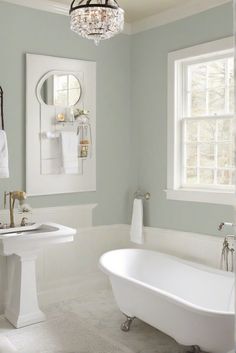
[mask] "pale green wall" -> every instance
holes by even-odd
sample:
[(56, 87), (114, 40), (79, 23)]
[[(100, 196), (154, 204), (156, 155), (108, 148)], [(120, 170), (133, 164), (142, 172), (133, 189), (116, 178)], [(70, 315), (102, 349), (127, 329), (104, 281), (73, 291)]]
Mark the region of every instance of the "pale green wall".
[(145, 220), (146, 225), (212, 234), (218, 234), (216, 230), (218, 222), (233, 219), (233, 211), (231, 207), (199, 203), (167, 201), (164, 191), (167, 181), (167, 58), (168, 52), (229, 36), (233, 34), (233, 18), (232, 3), (225, 5), (188, 18), (141, 33), (133, 36), (131, 46), (131, 81), (132, 103), (132, 120), (134, 129), (136, 157), (138, 161), (138, 184), (145, 190), (151, 192), (152, 198), (146, 205)]
[(123, 223), (128, 221), (128, 197), (129, 181), (132, 174), (130, 167), (130, 43), (130, 37), (126, 35), (119, 36), (96, 47), (93, 42), (82, 39), (71, 31), (69, 27), (69, 17), (48, 13), (10, 4), (0, 1), (0, 41), (1, 45), (0, 58), (0, 85), (4, 87), (5, 97), (5, 111), (6, 129), (9, 141), (10, 159), (10, 168), (11, 176), (10, 180), (0, 180), (0, 195), (6, 190), (25, 189), (25, 53), (33, 53), (97, 61), (97, 192), (50, 196), (46, 197), (35, 197), (30, 200), (32, 206), (38, 207), (85, 203), (98, 203), (99, 205), (95, 212), (95, 224)]
[(152, 197), (145, 207), (145, 224), (151, 226), (157, 226), (213, 234), (219, 221), (232, 219), (233, 213), (230, 207), (193, 203), (167, 201), (163, 191), (166, 187), (166, 171), (167, 157), (166, 153), (167, 119), (167, 52), (223, 37), (233, 34), (232, 10), (230, 4), (222, 6), (198, 15), (144, 32), (131, 37), (122, 35), (103, 43), (97, 48), (92, 42), (82, 39), (71, 32), (69, 28), (69, 18), (62, 16), (8, 4), (0, 0), (0, 82), (5, 92), (5, 105), (6, 127), (9, 140), (11, 175), (10, 180), (0, 180), (0, 191), (25, 188), (25, 52), (97, 61), (97, 192), (41, 197), (35, 197), (30, 200), (33, 207), (43, 207), (84, 203), (98, 203), (99, 205), (95, 213), (95, 224), (123, 223), (130, 221), (130, 208), (132, 195), (138, 185), (144, 190), (151, 191)]

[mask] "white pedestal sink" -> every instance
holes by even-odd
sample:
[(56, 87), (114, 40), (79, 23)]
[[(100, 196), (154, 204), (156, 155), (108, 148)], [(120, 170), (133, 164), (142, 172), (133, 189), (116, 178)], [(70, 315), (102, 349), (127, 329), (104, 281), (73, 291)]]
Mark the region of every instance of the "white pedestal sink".
[(40, 224), (35, 230), (27, 230), (11, 233), (0, 234), (0, 255), (8, 256), (7, 262), (8, 266), (8, 289), (6, 297), (6, 302), (5, 317), (17, 328), (33, 324), (44, 320), (45, 318), (43, 312), (39, 309), (37, 291), (35, 268), (35, 261), (40, 250), (51, 245), (61, 243), (72, 242), (76, 233), (75, 229), (69, 228), (61, 225), (50, 223)]

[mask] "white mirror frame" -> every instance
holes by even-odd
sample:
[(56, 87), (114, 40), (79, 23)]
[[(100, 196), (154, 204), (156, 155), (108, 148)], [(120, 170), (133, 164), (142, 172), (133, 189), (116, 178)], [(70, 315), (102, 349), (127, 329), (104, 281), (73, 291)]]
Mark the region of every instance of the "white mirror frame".
[[(81, 192), (96, 191), (96, 64), (95, 62), (63, 58), (59, 58), (41, 55), (27, 54), (26, 57), (27, 68), (26, 87), (26, 192), (31, 196)], [(41, 140), (42, 136), (41, 121), (41, 114), (44, 114), (45, 109), (55, 109), (55, 106), (48, 106), (40, 99), (39, 90), (44, 79), (47, 74), (51, 74), (53, 72), (68, 72), (72, 73), (78, 78), (82, 88), (82, 94), (78, 106), (82, 107), (90, 112), (89, 116), (90, 118), (93, 142), (92, 147), (92, 157), (83, 162), (83, 169), (81, 174), (70, 175), (60, 174), (42, 174), (41, 169)]]

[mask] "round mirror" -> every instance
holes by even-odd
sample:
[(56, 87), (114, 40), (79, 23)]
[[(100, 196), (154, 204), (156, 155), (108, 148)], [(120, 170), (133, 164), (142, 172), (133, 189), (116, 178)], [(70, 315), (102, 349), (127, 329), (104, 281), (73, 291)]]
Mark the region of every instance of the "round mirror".
[(58, 74), (53, 74), (46, 79), (43, 83), (40, 92), (41, 98), (45, 104), (53, 106), (58, 106), (67, 107), (74, 106), (79, 100), (81, 96), (81, 85), (77, 77), (76, 78), (73, 74), (62, 73)]

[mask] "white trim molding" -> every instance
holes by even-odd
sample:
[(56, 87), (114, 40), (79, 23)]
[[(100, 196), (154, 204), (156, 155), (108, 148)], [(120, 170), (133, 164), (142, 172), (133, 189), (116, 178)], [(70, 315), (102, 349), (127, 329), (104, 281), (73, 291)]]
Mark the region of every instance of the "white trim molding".
[(233, 1), (231, 0), (206, 0), (202, 1), (196, 0), (189, 0), (188, 2), (174, 7), (170, 9), (157, 14), (132, 23), (132, 34), (134, 34), (142, 32), (170, 23), (189, 17), (208, 10), (225, 4)]
[[(52, 0), (39, 0), (35, 1), (29, 0), (3, 0), (3, 1), (17, 5), (34, 9), (53, 13), (66, 16), (69, 16), (70, 5), (62, 4)], [(124, 32), (124, 34), (131, 35), (132, 33), (132, 25), (129, 23), (125, 23)]]
[(200, 57), (202, 59), (218, 53), (232, 53), (234, 46), (234, 42), (233, 37), (228, 37), (223, 39), (218, 40), (172, 52), (168, 54), (168, 125), (167, 148), (168, 152), (167, 163), (167, 188), (166, 193), (167, 199), (172, 200), (212, 203), (214, 204), (235, 205), (235, 190), (231, 189), (230, 190), (217, 188), (213, 189), (199, 188), (185, 188), (181, 179), (182, 168), (181, 167), (182, 163), (181, 154), (182, 156), (181, 145), (181, 116), (182, 108), (181, 104), (182, 100), (181, 96), (183, 88), (182, 75), (183, 77), (182, 66), (183, 62), (190, 59)]
[(236, 197), (235, 192), (225, 192), (204, 190), (182, 189), (167, 189), (169, 190), (165, 190), (167, 199), (169, 200), (182, 201), (194, 202), (207, 203), (215, 204), (228, 205), (236, 206)]
[[(124, 34), (130, 35), (135, 34), (154, 28), (189, 17), (194, 15), (225, 4), (233, 1), (231, 0), (206, 0), (202, 1), (196, 0), (189, 0), (188, 2), (181, 5), (178, 5), (168, 10), (162, 12), (158, 14), (147, 17), (141, 20), (130, 23), (125, 24)], [(54, 13), (62, 15), (69, 15), (69, 6), (64, 4), (57, 3), (56, 1), (46, 0), (39, 0), (35, 1), (29, 0), (3, 0), (3, 1), (17, 5)]]
[(3, 0), (3, 1), (17, 5), (31, 8), (48, 12), (50, 12), (62, 15), (69, 15), (69, 6), (64, 4), (61, 4), (57, 2), (49, 0), (39, 0), (35, 1), (29, 0)]

